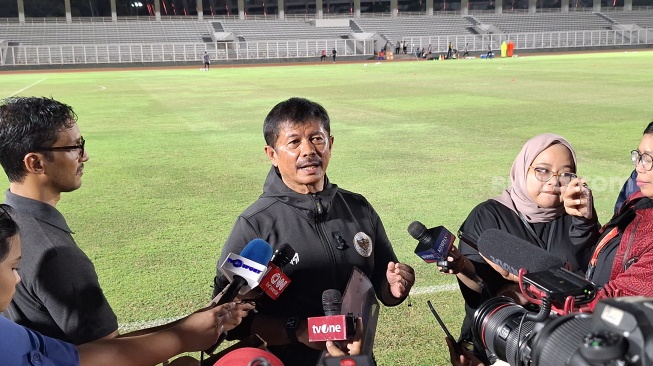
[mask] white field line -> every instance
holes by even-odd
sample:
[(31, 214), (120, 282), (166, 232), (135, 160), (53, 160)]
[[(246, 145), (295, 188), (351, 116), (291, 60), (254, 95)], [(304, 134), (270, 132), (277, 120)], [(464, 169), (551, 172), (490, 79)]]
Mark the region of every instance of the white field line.
[[(180, 319), (181, 317), (171, 318), (156, 319), (148, 321), (143, 321), (121, 324), (119, 326), (120, 333), (123, 334), (132, 331), (158, 326)], [(441, 285), (424, 287), (414, 288), (411, 290), (410, 295), (436, 294), (444, 292), (457, 291), (459, 288), (457, 284), (448, 284), (446, 285)]]
[(6, 98), (14, 96), (36, 85), (47, 79), (45, 78), (42, 79), (37, 81), (24, 88), (17, 91), (12, 94), (7, 96)]

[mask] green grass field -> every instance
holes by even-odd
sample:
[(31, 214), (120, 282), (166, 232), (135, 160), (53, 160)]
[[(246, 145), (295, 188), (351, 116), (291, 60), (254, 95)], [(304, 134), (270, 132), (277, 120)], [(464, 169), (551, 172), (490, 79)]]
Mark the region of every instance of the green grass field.
[(436, 266), (424, 264), (413, 252), (416, 243), (405, 230), (416, 219), (429, 226), (442, 225), (455, 232), (473, 206), (500, 193), (507, 185), (511, 163), (525, 141), (537, 133), (552, 132), (565, 136), (577, 150), (580, 174), (590, 181), (601, 223), (608, 220), (620, 187), (632, 169), (628, 153), (638, 145), (644, 127), (652, 120), (653, 52), (632, 52), (534, 56), (507, 59), (333, 64), (307, 64), (303, 66), (211, 68), (211, 72), (199, 72), (199, 66), (185, 69), (22, 73), (0, 73), (0, 97), (15, 95), (51, 96), (75, 107), (90, 156), (80, 191), (64, 195), (58, 207), (64, 213), (77, 241), (94, 262), (104, 290), (123, 325), (181, 316), (208, 303), (218, 255), (237, 215), (259, 196), (269, 165), (263, 151), (262, 121), (274, 104), (296, 95), (320, 102), (330, 113), (335, 144), (328, 177), (343, 188), (364, 194), (380, 214), (400, 260), (414, 266), (418, 275), (413, 295), (402, 306), (383, 309), (374, 349), (380, 365), (448, 365), (444, 336), (425, 304), (430, 298), (456, 337), (463, 312), (462, 299), (453, 286), (455, 277), (438, 274)]

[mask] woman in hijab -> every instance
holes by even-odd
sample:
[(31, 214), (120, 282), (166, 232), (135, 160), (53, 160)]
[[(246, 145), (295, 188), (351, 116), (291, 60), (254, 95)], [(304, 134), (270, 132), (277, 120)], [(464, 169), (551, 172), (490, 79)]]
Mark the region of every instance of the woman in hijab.
[[(577, 163), (575, 152), (567, 140), (557, 134), (545, 133), (536, 136), (527, 141), (513, 163), (510, 175), (511, 185), (499, 196), (481, 203), (473, 209), (459, 229), (460, 240), (458, 250), (453, 249), (451, 253), (459, 268), (464, 267), (468, 273), (475, 273), (485, 284), (482, 291), (463, 275), (458, 273), (459, 285), (465, 301), (466, 315), (461, 331), (461, 341), (468, 343), (470, 348), (473, 341), (471, 327), (474, 311), (484, 301), (495, 296), (506, 295), (517, 299), (520, 295), (518, 286), (495, 271), (473, 247), (465, 243), (462, 238), (474, 244), (486, 229), (499, 229), (541, 248), (560, 258), (572, 271), (583, 272), (587, 269), (591, 249), (598, 239), (600, 227), (593, 207), (591, 193), (584, 180), (576, 175)], [(477, 344), (475, 353), (481, 359), (487, 360), (481, 346)], [(444, 269), (445, 273), (458, 272)]]

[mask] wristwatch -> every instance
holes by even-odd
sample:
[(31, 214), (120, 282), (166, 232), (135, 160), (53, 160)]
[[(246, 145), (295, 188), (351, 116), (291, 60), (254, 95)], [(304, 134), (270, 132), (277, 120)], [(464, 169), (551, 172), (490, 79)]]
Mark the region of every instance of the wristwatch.
[(288, 340), (289, 339), (290, 343), (297, 343), (298, 341), (296, 333), (299, 323), (299, 318), (297, 317), (289, 317), (286, 322), (285, 327), (287, 335)]

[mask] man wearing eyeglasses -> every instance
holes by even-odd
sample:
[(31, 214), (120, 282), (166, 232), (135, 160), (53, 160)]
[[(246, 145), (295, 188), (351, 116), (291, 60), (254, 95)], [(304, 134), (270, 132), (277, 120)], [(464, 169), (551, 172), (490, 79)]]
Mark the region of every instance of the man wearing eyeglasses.
[(76, 244), (66, 220), (56, 207), (62, 192), (72, 192), (81, 187), (84, 164), (90, 158), (85, 150), (85, 141), (76, 122), (77, 118), (71, 107), (53, 99), (30, 97), (15, 97), (4, 100), (0, 105), (0, 162), (10, 183), (5, 202), (16, 210), (14, 218), (21, 228), (22, 256), (20, 272), (23, 281), (16, 287), (16, 293), (6, 315), (16, 322), (50, 337), (61, 339), (77, 345), (103, 338), (111, 338), (118, 335), (117, 319), (100, 287), (95, 269), (91, 261)]

